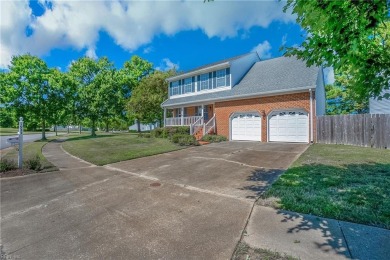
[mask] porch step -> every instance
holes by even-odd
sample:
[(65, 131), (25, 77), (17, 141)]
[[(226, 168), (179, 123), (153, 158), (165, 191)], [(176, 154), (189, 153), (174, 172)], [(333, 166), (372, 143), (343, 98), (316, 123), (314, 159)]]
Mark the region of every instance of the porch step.
[[(198, 130), (194, 135), (197, 141), (201, 140), (203, 136), (203, 128), (202, 128)], [(212, 130), (207, 133), (205, 134), (214, 134), (214, 130)]]
[(203, 136), (203, 128), (200, 128), (194, 135), (197, 141), (201, 140)]

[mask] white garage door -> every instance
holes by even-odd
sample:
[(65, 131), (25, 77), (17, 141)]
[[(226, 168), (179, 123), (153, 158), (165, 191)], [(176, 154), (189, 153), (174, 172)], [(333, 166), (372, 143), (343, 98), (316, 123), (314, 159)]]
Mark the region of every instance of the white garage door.
[(246, 113), (244, 114), (237, 114), (233, 116), (232, 121), (232, 140), (238, 140), (257, 141), (261, 141), (261, 118), (259, 114), (253, 113)]
[(290, 142), (309, 142), (309, 125), (308, 114), (304, 112), (298, 111), (282, 111), (272, 113), (269, 118), (269, 141)]

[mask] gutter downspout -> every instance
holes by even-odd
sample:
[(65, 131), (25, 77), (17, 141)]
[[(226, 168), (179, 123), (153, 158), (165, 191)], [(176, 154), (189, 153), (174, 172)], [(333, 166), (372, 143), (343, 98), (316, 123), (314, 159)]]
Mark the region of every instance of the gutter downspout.
[(310, 142), (313, 143), (314, 138), (313, 133), (314, 135), (313, 122), (313, 98), (312, 89), (309, 89), (310, 97), (310, 128), (311, 132), (310, 137)]

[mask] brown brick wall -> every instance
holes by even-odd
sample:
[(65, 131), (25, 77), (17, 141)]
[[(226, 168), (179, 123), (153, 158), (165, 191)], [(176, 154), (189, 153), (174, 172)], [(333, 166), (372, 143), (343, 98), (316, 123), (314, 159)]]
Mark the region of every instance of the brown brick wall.
[[(215, 107), (217, 130), (217, 134), (225, 136), (229, 139), (229, 123), (231, 115), (236, 112), (258, 112), (262, 117), (262, 136), (261, 138), (263, 142), (267, 142), (267, 117), (272, 110), (289, 109), (297, 108), (299, 109), (303, 109), (310, 114), (310, 102), (309, 98), (310, 96), (309, 92), (301, 93), (255, 98), (250, 99), (219, 102), (215, 103)], [(315, 120), (313, 120), (313, 129), (315, 126)], [(313, 102), (314, 110), (315, 108), (315, 102)], [(309, 136), (311, 133), (309, 130)], [(314, 114), (315, 116), (315, 109)]]

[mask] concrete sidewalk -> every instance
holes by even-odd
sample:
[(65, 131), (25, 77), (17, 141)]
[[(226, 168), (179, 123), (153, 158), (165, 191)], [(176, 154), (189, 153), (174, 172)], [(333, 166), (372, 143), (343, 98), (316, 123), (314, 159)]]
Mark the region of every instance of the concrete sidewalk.
[(389, 259), (390, 253), (390, 230), (324, 218), (275, 209), (256, 205), (254, 208), (246, 230), (246, 234), (243, 241), (250, 246), (256, 248), (268, 249), (303, 259), (363, 259), (376, 260)]
[(63, 149), (61, 145), (67, 139), (61, 138), (62, 139), (57, 139), (48, 143), (42, 148), (42, 152), (45, 158), (50, 162), (56, 166), (61, 170), (77, 169), (87, 167), (91, 167), (96, 166), (81, 159), (69, 154)]

